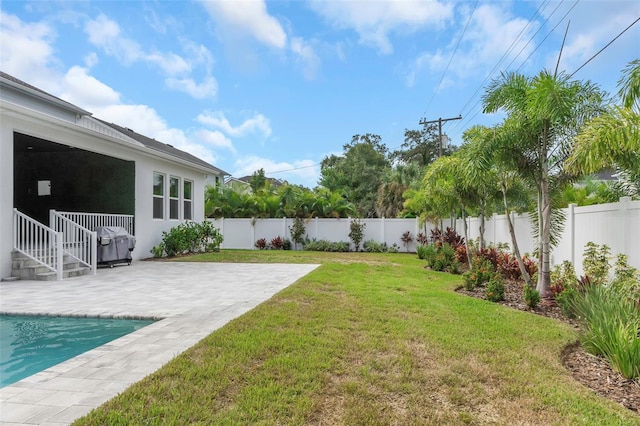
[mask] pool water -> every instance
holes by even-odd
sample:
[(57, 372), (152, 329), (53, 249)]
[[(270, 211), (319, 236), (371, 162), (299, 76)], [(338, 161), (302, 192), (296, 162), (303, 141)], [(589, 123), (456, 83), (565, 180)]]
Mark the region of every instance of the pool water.
[(0, 387), (6, 386), (71, 358), (137, 330), (153, 322), (149, 320), (108, 319), (63, 317), (7, 315), (0, 315)]

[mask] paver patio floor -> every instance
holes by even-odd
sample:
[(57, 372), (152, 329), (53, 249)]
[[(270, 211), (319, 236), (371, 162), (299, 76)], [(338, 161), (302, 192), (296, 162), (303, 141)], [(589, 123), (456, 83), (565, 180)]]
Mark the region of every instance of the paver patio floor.
[(111, 269), (99, 269), (97, 275), (72, 278), (57, 282), (21, 281), (0, 283), (0, 312), (15, 314), (40, 314), (70, 316), (149, 318), (164, 319), (18, 382), (0, 389), (0, 425), (30, 424), (51, 425), (66, 425), (121, 392), (133, 383), (150, 374), (213, 331), (268, 299), (276, 293), (315, 269), (318, 265), (196, 263), (159, 262), (135, 262), (130, 266), (122, 266)]

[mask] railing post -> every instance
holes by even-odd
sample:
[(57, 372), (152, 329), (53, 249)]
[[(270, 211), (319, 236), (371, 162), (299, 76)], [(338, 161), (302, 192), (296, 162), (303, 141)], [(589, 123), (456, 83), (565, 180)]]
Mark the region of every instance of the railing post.
[(55, 219), (55, 215), (56, 213), (54, 209), (50, 209), (49, 214), (49, 227), (56, 231), (58, 231), (57, 224)]
[(91, 248), (90, 246), (91, 254), (91, 266), (93, 275), (97, 275), (97, 232), (93, 231), (92, 233), (91, 231)]
[(55, 232), (56, 238), (56, 266), (57, 280), (59, 281), (63, 279), (63, 267), (64, 269), (63, 260), (63, 236), (62, 232)]

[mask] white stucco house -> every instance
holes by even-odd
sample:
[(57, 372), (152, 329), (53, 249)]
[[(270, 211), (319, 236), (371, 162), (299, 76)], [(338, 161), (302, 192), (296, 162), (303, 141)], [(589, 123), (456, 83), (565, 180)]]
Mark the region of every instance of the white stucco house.
[[(204, 218), (204, 188), (206, 179), (223, 181), (228, 173), (192, 155), (118, 125), (100, 120), (81, 108), (62, 100), (0, 71), (0, 279), (12, 274), (12, 252), (22, 243), (22, 249), (40, 247), (32, 257), (58, 257), (55, 247), (70, 247), (69, 234), (75, 239), (76, 253), (90, 259), (92, 242), (79, 243), (78, 235), (96, 224), (122, 224), (136, 237), (136, 247), (132, 253), (134, 260), (151, 256), (149, 250), (161, 241), (161, 233), (188, 219), (201, 222)], [(55, 229), (51, 231), (33, 224), (32, 220)], [(45, 266), (53, 271), (57, 268), (55, 261)], [(70, 231), (70, 220), (81, 224)]]

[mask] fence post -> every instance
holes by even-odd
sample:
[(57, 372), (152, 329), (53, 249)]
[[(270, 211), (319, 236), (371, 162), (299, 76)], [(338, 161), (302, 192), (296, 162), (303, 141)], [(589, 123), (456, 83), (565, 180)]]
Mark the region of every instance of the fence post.
[(381, 219), (381, 225), (380, 230), (381, 236), (380, 241), (386, 243), (385, 224), (385, 218), (384, 215)]
[(219, 229), (221, 234), (223, 238), (220, 249), (224, 248), (224, 217), (223, 217), (221, 218), (220, 219), (220, 227)]
[(568, 219), (569, 223), (567, 228), (569, 232), (570, 244), (570, 258), (571, 264), (575, 266), (575, 245), (576, 241), (575, 228), (575, 208), (578, 204), (572, 203), (568, 205)]
[(282, 221), (282, 229), (283, 233), (282, 236), (283, 240), (286, 239), (287, 239), (286, 219), (286, 216), (283, 216)]
[(627, 211), (632, 197), (626, 196), (620, 198), (618, 203), (620, 212), (621, 220), (621, 226), (619, 227), (621, 231), (621, 250), (618, 252), (626, 254), (630, 252), (627, 249), (627, 234), (626, 230), (628, 227), (627, 219), (628, 215)]

